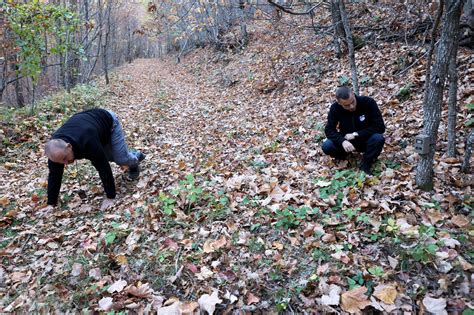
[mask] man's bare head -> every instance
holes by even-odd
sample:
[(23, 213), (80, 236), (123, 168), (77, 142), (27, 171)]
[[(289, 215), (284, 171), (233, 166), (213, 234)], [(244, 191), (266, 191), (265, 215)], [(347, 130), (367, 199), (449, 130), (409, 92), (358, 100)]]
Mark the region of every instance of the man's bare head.
[(53, 139), (48, 141), (45, 147), (45, 155), (53, 162), (66, 165), (70, 164), (74, 162), (74, 153), (72, 149), (72, 145), (61, 139)]
[(345, 86), (337, 88), (336, 93), (336, 99), (339, 104), (346, 110), (352, 112), (356, 110), (357, 105), (357, 101), (353, 92), (350, 88), (349, 88)]

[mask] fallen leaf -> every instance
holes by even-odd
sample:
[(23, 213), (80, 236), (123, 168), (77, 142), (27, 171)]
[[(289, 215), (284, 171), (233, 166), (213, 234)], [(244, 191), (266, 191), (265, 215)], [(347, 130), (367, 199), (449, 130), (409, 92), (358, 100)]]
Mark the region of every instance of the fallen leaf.
[(184, 303), (179, 305), (180, 314), (183, 315), (193, 315), (195, 310), (199, 307), (199, 303), (193, 301), (193, 302)]
[(252, 293), (250, 292), (248, 292), (247, 297), (247, 305), (251, 305), (251, 304), (260, 302), (260, 298), (259, 298)]
[(150, 288), (148, 283), (144, 283), (146, 284), (143, 284), (138, 287), (132, 286), (129, 288), (128, 288), (126, 292), (131, 295), (142, 298), (152, 298), (154, 291), (152, 288)]
[(382, 301), (387, 304), (394, 304), (396, 298), (398, 294), (396, 288), (390, 285), (385, 285), (381, 284), (374, 288), (374, 292), (373, 295)]
[(341, 287), (338, 286), (334, 284), (329, 285), (329, 294), (327, 295), (323, 295), (321, 298), (321, 304), (324, 305), (339, 305), (340, 301), (340, 299)]
[(73, 277), (77, 277), (78, 276), (82, 273), (83, 269), (83, 268), (82, 264), (78, 263), (74, 263), (72, 267), (71, 274)]
[(180, 301), (175, 301), (173, 304), (159, 308), (157, 312), (157, 315), (180, 315), (180, 309), (179, 307), (181, 303)]
[(94, 268), (89, 271), (89, 277), (90, 277), (96, 280), (100, 280), (101, 278), (101, 272), (100, 268)]
[(115, 260), (119, 265), (124, 266), (128, 264), (128, 260), (126, 256), (124, 255), (117, 255), (115, 258)]
[(462, 228), (466, 227), (470, 225), (470, 221), (469, 220), (466, 216), (462, 215), (456, 215), (452, 217), (451, 222), (457, 226)]
[(442, 298), (437, 298), (439, 299), (428, 297), (430, 296), (426, 296), (423, 300), (423, 304), (428, 312), (429, 312), (433, 313), (437, 315), (441, 315), (448, 314), (446, 310), (445, 310), (447, 303), (446, 304), (446, 299)]
[(198, 300), (198, 302), (202, 311), (206, 311), (209, 315), (212, 315), (215, 309), (216, 305), (217, 304), (222, 302), (222, 300), (218, 297), (218, 293), (217, 291), (213, 291), (212, 295), (205, 294), (201, 296)]
[(351, 313), (355, 313), (359, 312), (372, 303), (368, 300), (368, 296), (364, 294), (367, 292), (367, 288), (362, 286), (343, 293), (341, 297), (341, 308), (345, 311)]
[(223, 234), (219, 239), (215, 240), (208, 240), (204, 243), (203, 247), (203, 251), (206, 253), (210, 253), (214, 252), (219, 249), (225, 246), (227, 243), (226, 237)]
[(114, 283), (108, 288), (107, 292), (111, 293), (118, 292), (118, 293), (122, 291), (123, 289), (127, 284), (128, 283), (124, 280), (119, 280)]
[(101, 299), (98, 304), (99, 304), (99, 309), (105, 311), (107, 311), (111, 309), (113, 305), (113, 298), (111, 297), (105, 297)]
[(350, 262), (350, 258), (344, 253), (342, 252), (338, 252), (330, 255), (334, 258), (338, 260), (339, 260), (344, 263), (347, 264)]
[(0, 206), (6, 207), (9, 203), (10, 202), (8, 197), (4, 196), (5, 197), (0, 198)]

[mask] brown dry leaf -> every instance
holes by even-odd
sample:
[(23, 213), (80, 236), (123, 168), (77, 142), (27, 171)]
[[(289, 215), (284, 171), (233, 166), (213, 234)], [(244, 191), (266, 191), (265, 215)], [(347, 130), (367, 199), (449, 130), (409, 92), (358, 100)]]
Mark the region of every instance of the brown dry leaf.
[(282, 243), (276, 241), (272, 243), (272, 247), (278, 250), (283, 250), (284, 246)]
[(176, 301), (170, 305), (159, 308), (157, 312), (158, 315), (180, 315), (180, 310), (179, 305), (180, 307), (181, 303), (180, 301)]
[(10, 201), (8, 197), (7, 196), (3, 196), (5, 197), (0, 198), (0, 206), (6, 207), (8, 205)]
[(210, 253), (214, 252), (219, 249), (225, 246), (227, 243), (226, 237), (224, 235), (219, 238), (220, 239), (214, 240), (208, 240), (204, 243), (203, 247), (203, 251), (206, 253)]
[(332, 257), (338, 260), (339, 260), (344, 263), (347, 264), (350, 262), (350, 258), (345, 253), (341, 252), (336, 252), (338, 253), (331, 254), (331, 258)]
[(10, 279), (11, 279), (13, 283), (20, 282), (24, 282), (28, 280), (29, 279), (29, 275), (25, 273), (21, 272), (14, 272), (10, 275)]
[(215, 309), (216, 305), (217, 304), (222, 302), (222, 301), (218, 296), (218, 291), (213, 291), (212, 295), (205, 294), (201, 296), (198, 300), (201, 310), (205, 311), (210, 315), (212, 315)]
[(115, 257), (115, 260), (119, 265), (124, 266), (128, 264), (128, 260), (126, 256), (124, 255), (119, 255)]
[(456, 215), (452, 217), (451, 222), (457, 226), (461, 228), (464, 228), (469, 226), (470, 225), (470, 221), (469, 220), (466, 216), (462, 215)]
[(126, 290), (127, 293), (134, 296), (142, 298), (152, 298), (154, 291), (152, 288), (150, 288), (148, 283), (144, 283), (146, 284), (143, 284), (138, 287), (132, 286)]
[(101, 278), (101, 272), (100, 268), (94, 268), (89, 271), (89, 277), (90, 277), (96, 280), (100, 280)]
[(381, 284), (374, 288), (374, 292), (373, 295), (382, 301), (387, 304), (394, 304), (396, 298), (398, 294), (398, 293), (395, 287), (390, 285), (385, 285)]
[(447, 302), (446, 304), (446, 299), (442, 298), (438, 298), (438, 299), (427, 296), (423, 299), (423, 304), (428, 312), (440, 315), (448, 314), (446, 310)]
[(179, 308), (181, 315), (190, 315), (194, 314), (195, 310), (199, 307), (199, 303), (193, 301), (193, 302), (184, 303), (180, 305), (179, 304)]
[(248, 292), (247, 297), (247, 305), (251, 305), (251, 304), (260, 302), (260, 298), (259, 298), (252, 293), (250, 292)]
[(104, 297), (98, 302), (99, 308), (99, 309), (103, 311), (107, 311), (111, 309), (113, 305), (113, 298), (111, 297)]
[(341, 295), (341, 308), (345, 311), (351, 313), (358, 313), (366, 307), (370, 305), (371, 303), (368, 298), (368, 296), (364, 294), (368, 291), (366, 287), (359, 287), (346, 292)]
[(327, 295), (323, 295), (321, 298), (321, 304), (324, 305), (339, 305), (340, 301), (340, 299), (341, 287), (334, 284), (329, 285), (329, 294)]
[(83, 265), (79, 263), (74, 263), (72, 267), (71, 274), (74, 277), (76, 277), (82, 274), (83, 270)]
[(119, 293), (122, 291), (127, 284), (128, 283), (124, 280), (118, 280), (110, 286), (107, 290), (107, 292), (112, 293), (116, 292)]

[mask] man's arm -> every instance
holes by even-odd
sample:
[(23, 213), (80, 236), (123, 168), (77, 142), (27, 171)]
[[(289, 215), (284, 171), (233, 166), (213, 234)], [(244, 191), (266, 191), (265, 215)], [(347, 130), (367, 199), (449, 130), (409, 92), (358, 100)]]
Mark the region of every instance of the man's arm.
[(55, 163), (48, 159), (48, 166), (49, 170), (48, 181), (48, 188), (47, 190), (48, 194), (48, 198), (47, 205), (56, 205), (57, 203), (63, 175), (64, 169), (64, 164)]
[(345, 141), (344, 137), (341, 133), (337, 131), (337, 125), (339, 122), (337, 118), (336, 117), (335, 111), (335, 107), (333, 106), (332, 105), (328, 114), (327, 123), (325, 129), (325, 133), (327, 138), (340, 145)]
[(383, 134), (385, 131), (385, 127), (382, 115), (376, 103), (373, 99), (369, 99), (368, 108), (366, 115), (370, 124), (367, 128), (357, 131), (359, 137), (367, 138), (376, 133)]

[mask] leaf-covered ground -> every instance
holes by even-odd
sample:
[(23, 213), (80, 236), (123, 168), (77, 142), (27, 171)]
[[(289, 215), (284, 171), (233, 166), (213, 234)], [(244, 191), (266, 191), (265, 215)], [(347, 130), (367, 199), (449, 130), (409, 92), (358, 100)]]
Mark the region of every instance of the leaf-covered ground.
[[(164, 314), (246, 311), (312, 313), (378, 311), (387, 312), (467, 312), (474, 306), (472, 300), (473, 277), (472, 174), (460, 174), (460, 158), (446, 158), (446, 110), (443, 114), (435, 166), (436, 179), (434, 193), (423, 193), (414, 186), (414, 169), (418, 158), (413, 149), (413, 138), (421, 129), (425, 61), (420, 47), (397, 43), (377, 43), (377, 47), (366, 46), (356, 52), (362, 85), (361, 93), (376, 98), (385, 119), (387, 143), (371, 178), (357, 171), (358, 156), (337, 165), (320, 150), (326, 116), (336, 86), (351, 76), (347, 59), (335, 59), (328, 38), (316, 37), (308, 30), (285, 20), (277, 27), (257, 23), (251, 30), (250, 44), (244, 51), (222, 53), (208, 48), (195, 50), (177, 65), (174, 59), (138, 60), (115, 71), (110, 86), (99, 85), (108, 102), (103, 106), (115, 111), (122, 120), (129, 145), (146, 153), (139, 182), (124, 181), (120, 167), (113, 165), (119, 195), (112, 209), (99, 211), (104, 194), (97, 174), (86, 160), (69, 167), (63, 179), (61, 207), (52, 214), (43, 216), (47, 169), (41, 146), (71, 112), (50, 111), (2, 125), (3, 152), (1, 167), (0, 312), (107, 311), (157, 312)], [(472, 101), (474, 56), (468, 51), (460, 50), (458, 150), (462, 155), (464, 138), (468, 130), (463, 124), (470, 115), (465, 105)], [(78, 190), (86, 190), (86, 199), (79, 198)], [(398, 73), (417, 60), (408, 71)]]

